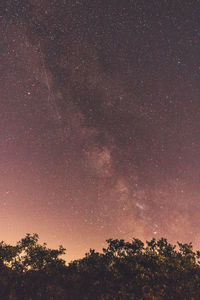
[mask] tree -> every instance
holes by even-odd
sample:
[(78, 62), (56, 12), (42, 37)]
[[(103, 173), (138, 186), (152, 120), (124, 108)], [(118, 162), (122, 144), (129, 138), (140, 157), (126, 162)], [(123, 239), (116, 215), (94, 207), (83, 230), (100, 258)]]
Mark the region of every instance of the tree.
[(146, 299), (159, 300), (164, 299), (169, 300), (188, 299), (195, 300), (199, 299), (200, 289), (200, 251), (194, 252), (191, 243), (187, 244), (178, 243), (177, 245), (173, 245), (163, 238), (157, 241), (153, 239), (145, 244), (138, 239), (133, 239), (131, 243), (123, 240), (113, 239), (107, 240), (107, 247), (103, 249), (102, 254), (91, 249), (82, 259), (76, 260), (67, 265), (60, 256), (65, 253), (65, 249), (61, 246), (57, 249), (49, 249), (45, 243), (41, 245), (39, 243), (39, 238), (37, 234), (28, 234), (14, 246), (9, 245), (3, 242), (0, 243), (0, 300), (19, 300), (23, 299), (30, 300), (79, 300), (123, 300), (130, 299), (139, 300)]

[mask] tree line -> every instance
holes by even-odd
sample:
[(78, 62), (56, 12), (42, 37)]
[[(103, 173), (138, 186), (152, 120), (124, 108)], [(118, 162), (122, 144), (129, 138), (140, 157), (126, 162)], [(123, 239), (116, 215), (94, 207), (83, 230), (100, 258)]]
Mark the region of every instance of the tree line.
[(193, 251), (192, 243), (186, 244), (178, 243), (175, 245), (170, 244), (166, 239), (162, 238), (158, 240), (154, 239), (148, 241), (144, 244), (141, 240), (133, 238), (132, 242), (127, 242), (122, 239), (111, 239), (107, 240), (107, 247), (103, 249), (101, 253), (91, 250), (81, 259), (72, 261), (67, 265), (65, 261), (60, 257), (65, 253), (65, 249), (61, 246), (57, 249), (52, 249), (48, 248), (46, 243), (41, 245), (37, 234), (28, 234), (14, 246), (1, 242), (0, 245), (0, 300), (15, 300), (107, 300), (130, 300), (156, 299), (193, 300), (200, 299), (200, 251)]

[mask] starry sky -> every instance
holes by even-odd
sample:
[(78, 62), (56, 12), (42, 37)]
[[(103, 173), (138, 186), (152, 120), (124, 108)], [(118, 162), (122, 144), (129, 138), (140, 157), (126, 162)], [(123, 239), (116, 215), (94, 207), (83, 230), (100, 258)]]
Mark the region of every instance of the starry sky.
[(128, 239), (135, 237), (143, 240), (164, 237), (172, 241), (193, 242), (195, 247), (200, 247), (200, 98), (200, 1), (186, 0), (41, 0), (5, 0), (0, 3), (0, 223), (0, 239), (14, 244), (28, 232), (35, 232), (52, 248), (61, 244), (67, 248), (67, 260), (82, 257), (90, 248), (101, 249), (107, 237)]

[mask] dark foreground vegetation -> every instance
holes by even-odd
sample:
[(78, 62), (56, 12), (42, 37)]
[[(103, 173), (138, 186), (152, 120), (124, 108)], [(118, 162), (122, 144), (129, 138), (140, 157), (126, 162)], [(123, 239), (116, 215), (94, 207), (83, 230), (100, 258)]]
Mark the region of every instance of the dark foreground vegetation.
[(92, 250), (82, 259), (74, 261), (67, 266), (60, 256), (66, 252), (63, 246), (56, 250), (49, 249), (46, 244), (39, 245), (37, 234), (31, 235), (28, 234), (15, 246), (8, 245), (3, 242), (0, 243), (0, 299), (25, 300), (76, 300), (80, 300), (143, 299), (188, 299), (200, 299), (200, 251), (194, 252), (191, 244), (182, 244), (178, 243), (178, 249), (163, 239), (157, 241), (153, 239), (145, 245), (140, 240), (135, 239), (130, 243), (123, 240), (108, 240), (107, 248), (103, 249), (103, 253), (99, 253)]

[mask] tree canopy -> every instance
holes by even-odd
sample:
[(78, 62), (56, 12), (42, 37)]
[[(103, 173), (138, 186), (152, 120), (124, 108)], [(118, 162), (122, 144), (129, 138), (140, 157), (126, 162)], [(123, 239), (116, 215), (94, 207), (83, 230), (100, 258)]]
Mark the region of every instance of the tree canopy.
[(61, 246), (57, 249), (49, 249), (46, 243), (39, 245), (39, 238), (37, 234), (28, 234), (14, 246), (9, 245), (4, 242), (0, 242), (0, 299), (27, 300), (77, 300), (103, 300), (134, 299), (138, 300), (147, 299), (188, 299), (200, 299), (200, 251), (194, 251), (191, 243), (187, 244), (177, 243), (177, 245), (172, 245), (164, 237), (158, 240), (154, 239), (148, 241), (144, 244), (141, 240), (133, 238), (132, 242), (127, 242), (122, 239), (107, 239), (107, 247), (103, 249), (101, 253), (91, 249), (82, 259), (72, 261), (67, 265), (61, 257), (65, 253), (65, 249)]

